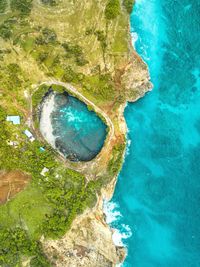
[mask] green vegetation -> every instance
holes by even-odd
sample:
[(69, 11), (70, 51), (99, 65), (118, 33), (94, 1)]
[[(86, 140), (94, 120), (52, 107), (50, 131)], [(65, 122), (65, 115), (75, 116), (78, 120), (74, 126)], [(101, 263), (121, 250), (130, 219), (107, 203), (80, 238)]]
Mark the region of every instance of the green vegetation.
[(131, 13), (133, 8), (134, 2), (134, 0), (123, 0), (123, 4), (129, 14)]
[(65, 57), (68, 58), (74, 57), (75, 61), (76, 62), (78, 66), (83, 66), (87, 64), (88, 62), (84, 57), (83, 51), (81, 46), (77, 45), (73, 45), (73, 44), (68, 42), (68, 43), (66, 42), (62, 44), (63, 47), (65, 51), (66, 52)]
[(1, 37), (5, 40), (7, 40), (11, 38), (12, 36), (13, 21), (10, 19), (8, 20), (7, 20), (1, 25), (0, 26), (0, 37)]
[(49, 201), (53, 201), (55, 207), (52, 213), (46, 217), (42, 227), (42, 232), (47, 236), (55, 238), (63, 235), (69, 228), (76, 215), (82, 213), (85, 208), (94, 204), (96, 199), (95, 192), (96, 191), (92, 192), (91, 187), (89, 182), (86, 186), (84, 176), (83, 176), (70, 170), (66, 170), (64, 173), (62, 178), (55, 180), (49, 178), (47, 183), (46, 181), (44, 185), (45, 189), (45, 193)]
[(110, 161), (109, 160), (108, 169), (109, 174), (113, 177), (118, 174), (122, 166), (123, 160), (123, 156), (125, 148), (125, 144), (123, 142), (122, 144), (118, 144), (113, 148), (112, 157)]
[(67, 66), (64, 70), (64, 73), (62, 77), (62, 81), (67, 82), (69, 82), (78, 83), (82, 81), (84, 77), (84, 75), (80, 73), (76, 73), (72, 68), (71, 66)]
[(6, 118), (6, 112), (0, 105), (0, 122), (4, 122)]
[(109, 0), (106, 6), (105, 12), (105, 16), (107, 20), (113, 20), (113, 19), (117, 18), (117, 17), (120, 13), (120, 4), (119, 0)]
[(41, 0), (41, 1), (44, 5), (48, 5), (53, 6), (57, 5), (57, 0)]
[(14, 11), (18, 11), (23, 15), (27, 15), (31, 12), (32, 6), (32, 1), (34, 0), (11, 0), (11, 9)]
[(37, 91), (33, 94), (32, 99), (32, 104), (34, 109), (39, 105), (42, 100), (42, 99), (49, 90), (49, 86), (48, 86), (44, 84), (43, 86), (42, 84), (38, 90), (35, 90)]
[(90, 94), (94, 94), (97, 98), (104, 100), (109, 100), (113, 99), (113, 95), (115, 94), (114, 87), (114, 83), (110, 74), (108, 73), (106, 74), (99, 74), (90, 76), (86, 76), (82, 82), (83, 90), (87, 92), (90, 92)]
[[(33, 265), (40, 261), (45, 261), (40, 252), (38, 240), (42, 234), (48, 237), (57, 238), (62, 236), (69, 228), (73, 220), (76, 216), (84, 211), (86, 207), (92, 207), (96, 201), (96, 192), (97, 188), (94, 182), (86, 183), (85, 177), (79, 173), (69, 169), (65, 169), (63, 165), (56, 161), (54, 151), (51, 147), (36, 141), (32, 143), (26, 139), (22, 132), (23, 128), (16, 130), (12, 133), (13, 125), (5, 121), (6, 111), (1, 106), (0, 111), (0, 140), (1, 144), (0, 151), (1, 162), (0, 163), (0, 169), (11, 170), (19, 170), (31, 174), (32, 178), (31, 184), (24, 191), (20, 193), (13, 199), (0, 207), (0, 218), (1, 216), (0, 226), (3, 230), (0, 239), (4, 240), (0, 246), (0, 264), (15, 266), (13, 262), (19, 263), (22, 256), (34, 256)], [(16, 134), (21, 141), (17, 149), (7, 144), (7, 140), (12, 140)], [(50, 170), (45, 177), (40, 174), (41, 170), (45, 167)], [(41, 152), (40, 149), (41, 146), (45, 147), (45, 151)], [(18, 239), (19, 245), (15, 246)], [(43, 85), (43, 91), (47, 88)], [(57, 87), (58, 91), (63, 87)], [(18, 225), (18, 229), (12, 227)], [(12, 259), (11, 252), (14, 252)], [(7, 240), (4, 239), (7, 234)], [(41, 266), (48, 266), (46, 265), (38, 265)], [(6, 253), (3, 254), (4, 249)]]
[[(30, 175), (32, 179), (26, 188), (5, 204), (0, 206), (0, 267), (21, 266), (21, 262), (29, 259), (31, 267), (49, 266), (42, 252), (39, 240), (42, 234), (46, 237), (59, 238), (68, 230), (74, 218), (88, 207), (93, 207), (96, 202), (96, 196), (100, 191), (117, 173), (121, 167), (124, 145), (116, 145), (112, 152), (105, 153), (106, 162), (100, 158), (98, 166), (91, 169), (83, 168), (85, 174), (89, 173), (87, 181), (83, 175), (73, 170), (67, 169), (58, 158), (54, 149), (42, 141), (35, 140), (32, 144), (22, 132), (28, 127), (26, 123), (30, 117), (31, 96), (32, 92), (33, 115), (36, 115), (37, 107), (43, 97), (49, 90), (49, 86), (43, 85), (34, 93), (34, 85), (49, 79), (55, 79), (70, 83), (109, 115), (112, 121), (117, 121), (117, 111), (120, 104), (125, 102), (125, 94), (116, 73), (122, 71), (130, 62), (127, 45), (128, 40), (127, 35), (128, 20), (119, 0), (107, 0), (97, 5), (95, 1), (88, 1), (84, 8), (76, 1), (38, 0), (0, 0), (0, 41), (2, 45), (0, 52), (0, 78), (1, 82), (0, 93), (0, 170), (10, 171), (19, 170)], [(21, 125), (14, 125), (6, 121), (6, 115), (21, 115)], [(52, 89), (58, 92), (63, 92), (63, 86), (52, 85)], [(40, 173), (45, 166), (49, 171), (44, 177)], [(115, 129), (116, 137), (121, 135), (116, 122)], [(9, 141), (17, 141), (17, 147), (9, 145)], [(123, 0), (123, 5), (127, 8), (129, 1)], [(75, 169), (77, 164), (71, 163), (71, 167)], [(40, 146), (46, 149), (41, 153)], [(109, 160), (110, 153), (113, 157)]]
[(23, 229), (19, 227), (16, 227), (12, 229), (4, 228), (0, 228), (0, 266), (18, 266), (19, 262), (20, 262), (22, 257), (26, 256), (27, 257), (32, 257), (30, 264), (30, 267), (38, 266), (43, 267), (45, 267), (50, 266), (42, 251), (40, 244), (36, 241), (35, 240), (31, 240), (28, 233)]
[(16, 90), (16, 89), (21, 87), (22, 83), (22, 80), (20, 76), (22, 75), (22, 71), (18, 64), (14, 63), (12, 63), (7, 66), (7, 70), (9, 81), (9, 86), (11, 90)]
[(7, 5), (7, 0), (0, 0), (0, 14), (5, 12)]
[(57, 36), (54, 30), (48, 28), (44, 28), (43, 30), (42, 28), (41, 35), (38, 36), (35, 41), (36, 44), (39, 45), (54, 44), (56, 42)]

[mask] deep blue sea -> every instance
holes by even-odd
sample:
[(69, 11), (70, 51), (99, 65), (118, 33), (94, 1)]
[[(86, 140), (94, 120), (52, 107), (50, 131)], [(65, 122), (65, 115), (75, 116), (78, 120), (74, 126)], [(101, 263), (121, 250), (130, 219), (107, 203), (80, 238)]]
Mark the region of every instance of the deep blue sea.
[(149, 92), (146, 96), (135, 103), (129, 104), (124, 112), (129, 131), (128, 136), (129, 144), (124, 164), (118, 180), (113, 199), (106, 206), (110, 211), (108, 222), (119, 231), (115, 234), (114, 238), (124, 237), (123, 242), (127, 247), (128, 255), (123, 266), (128, 267), (200, 267), (200, 0), (137, 0), (131, 16), (131, 23), (134, 42), (137, 34), (138, 38), (134, 45), (137, 51), (148, 65), (152, 82), (154, 86), (153, 91)]
[(53, 129), (53, 134), (55, 137), (55, 145), (58, 150), (68, 158), (75, 161), (87, 161), (92, 159), (98, 154), (102, 147), (104, 143), (106, 136), (106, 130), (107, 126), (103, 122), (96, 114), (94, 111), (89, 111), (85, 103), (82, 102), (76, 98), (67, 94), (56, 94), (54, 100), (54, 110), (51, 115), (51, 121)]

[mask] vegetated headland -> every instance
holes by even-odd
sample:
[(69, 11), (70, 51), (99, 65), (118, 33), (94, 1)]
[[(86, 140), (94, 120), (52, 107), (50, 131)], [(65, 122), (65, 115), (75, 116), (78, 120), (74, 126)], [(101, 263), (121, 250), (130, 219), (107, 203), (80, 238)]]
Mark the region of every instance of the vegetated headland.
[[(18, 183), (17, 177), (21, 177), (19, 188), (13, 191), (9, 189), (3, 205), (0, 206), (0, 266), (15, 266), (22, 263), (27, 266), (113, 266), (123, 260), (125, 253), (123, 249), (114, 245), (112, 239), (112, 231), (105, 223), (102, 208), (103, 197), (111, 197), (118, 173), (121, 167), (126, 143), (126, 126), (123, 115), (124, 108), (127, 101), (134, 101), (145, 94), (151, 87), (147, 67), (132, 48), (129, 30), (129, 15), (132, 9), (133, 1), (129, 0), (74, 1), (60, 0), (1, 0), (0, 5), (0, 77), (1, 81), (0, 92), (0, 166), (1, 174), (0, 179), (5, 179), (7, 186)], [(99, 155), (89, 162), (71, 162), (63, 158), (42, 138), (38, 127), (37, 112), (40, 102), (50, 85), (56, 90), (65, 89), (85, 103), (96, 112), (105, 122), (109, 129), (104, 146)], [(14, 124), (7, 120), (8, 116), (20, 116), (20, 124)]]

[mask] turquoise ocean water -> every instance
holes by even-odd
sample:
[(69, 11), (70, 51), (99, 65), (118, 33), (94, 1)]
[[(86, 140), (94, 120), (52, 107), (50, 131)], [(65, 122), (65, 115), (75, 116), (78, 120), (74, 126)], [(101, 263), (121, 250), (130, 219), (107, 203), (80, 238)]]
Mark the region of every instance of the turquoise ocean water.
[(138, 37), (134, 47), (148, 65), (152, 82), (154, 86), (153, 91), (149, 92), (146, 96), (135, 103), (128, 105), (125, 111), (125, 116), (129, 131), (128, 135), (129, 143), (124, 165), (119, 177), (113, 199), (105, 206), (109, 211), (108, 222), (119, 231), (114, 235), (115, 241), (121, 236), (128, 249), (128, 255), (123, 266), (130, 267), (200, 267), (200, 261), (200, 0), (137, 0), (131, 18), (131, 23), (134, 40), (137, 32)]
[(55, 105), (54, 110), (51, 115), (51, 120), (53, 128), (53, 134), (55, 137), (55, 145), (58, 150), (68, 158), (75, 161), (87, 161), (93, 159), (100, 151), (104, 143), (106, 136), (106, 130), (107, 126), (103, 122), (96, 114), (94, 111), (89, 111), (85, 103), (82, 102), (76, 98), (67, 94), (57, 94), (55, 97)]

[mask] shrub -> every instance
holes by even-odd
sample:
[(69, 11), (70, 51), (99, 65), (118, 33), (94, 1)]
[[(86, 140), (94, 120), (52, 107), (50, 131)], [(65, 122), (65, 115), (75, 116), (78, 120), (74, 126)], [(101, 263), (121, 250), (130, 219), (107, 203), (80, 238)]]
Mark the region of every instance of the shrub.
[(95, 31), (95, 35), (97, 36), (97, 40), (100, 42), (103, 52), (105, 50), (107, 46), (106, 37), (106, 36), (103, 31), (97, 30), (99, 31)]
[(70, 67), (72, 66), (68, 66), (65, 68), (65, 72), (62, 78), (63, 81), (66, 82), (74, 82), (79, 81), (79, 75)]
[(123, 156), (125, 148), (125, 144), (121, 143), (123, 144), (117, 144), (113, 149), (112, 157), (108, 164), (108, 170), (110, 175), (113, 176), (118, 174), (122, 166), (123, 160)]
[(42, 3), (46, 5), (54, 6), (57, 5), (57, 1), (55, 0), (41, 0)]
[(6, 111), (2, 108), (4, 107), (0, 106), (0, 122), (1, 122), (5, 121), (6, 117)]
[(11, 38), (12, 37), (13, 29), (14, 24), (15, 26), (16, 20), (11, 18), (6, 20), (5, 20), (3, 24), (0, 25), (0, 36), (5, 40), (7, 40)]
[(5, 23), (4, 24), (0, 26), (0, 36), (5, 40), (6, 40), (10, 39), (12, 35), (12, 31), (10, 25), (9, 25)]
[(43, 63), (48, 57), (49, 53), (48, 55), (48, 52), (40, 52), (37, 60), (40, 62), (38, 63)]
[(129, 14), (131, 13), (133, 8), (134, 0), (123, 0), (123, 4)]
[(54, 43), (56, 41), (57, 37), (57, 36), (54, 30), (48, 28), (44, 28), (42, 31), (43, 36), (45, 40), (45, 43)]
[(87, 64), (88, 62), (84, 57), (83, 50), (82, 52), (82, 47), (78, 45), (75, 44), (75, 45), (69, 42), (66, 42), (62, 44), (62, 45), (64, 49), (67, 54), (66, 53), (67, 58), (69, 58), (74, 57), (75, 61), (78, 66), (83, 66)]
[(57, 36), (54, 30), (48, 28), (44, 28), (43, 30), (42, 28), (42, 34), (37, 37), (35, 41), (36, 44), (39, 45), (51, 44), (56, 42), (57, 38)]
[(9, 88), (13, 90), (17, 90), (16, 89), (21, 87), (23, 81), (22, 78), (22, 71), (19, 65), (15, 63), (12, 63), (7, 66), (7, 71), (9, 78)]
[(39, 90), (36, 90), (32, 97), (32, 102), (33, 108), (34, 108), (38, 107), (36, 106), (39, 105), (45, 95), (49, 90), (49, 86), (48, 86), (44, 84), (45, 85), (41, 85), (38, 89)]
[(7, 1), (5, 0), (0, 0), (0, 13), (4, 13), (7, 6)]
[(120, 11), (120, 4), (119, 0), (109, 0), (106, 6), (105, 12), (105, 16), (107, 20), (112, 20), (114, 19), (119, 15)]
[(11, 0), (11, 8), (14, 12), (15, 10), (20, 12), (20, 13), (24, 15), (28, 15), (31, 11), (32, 7), (32, 0)]

